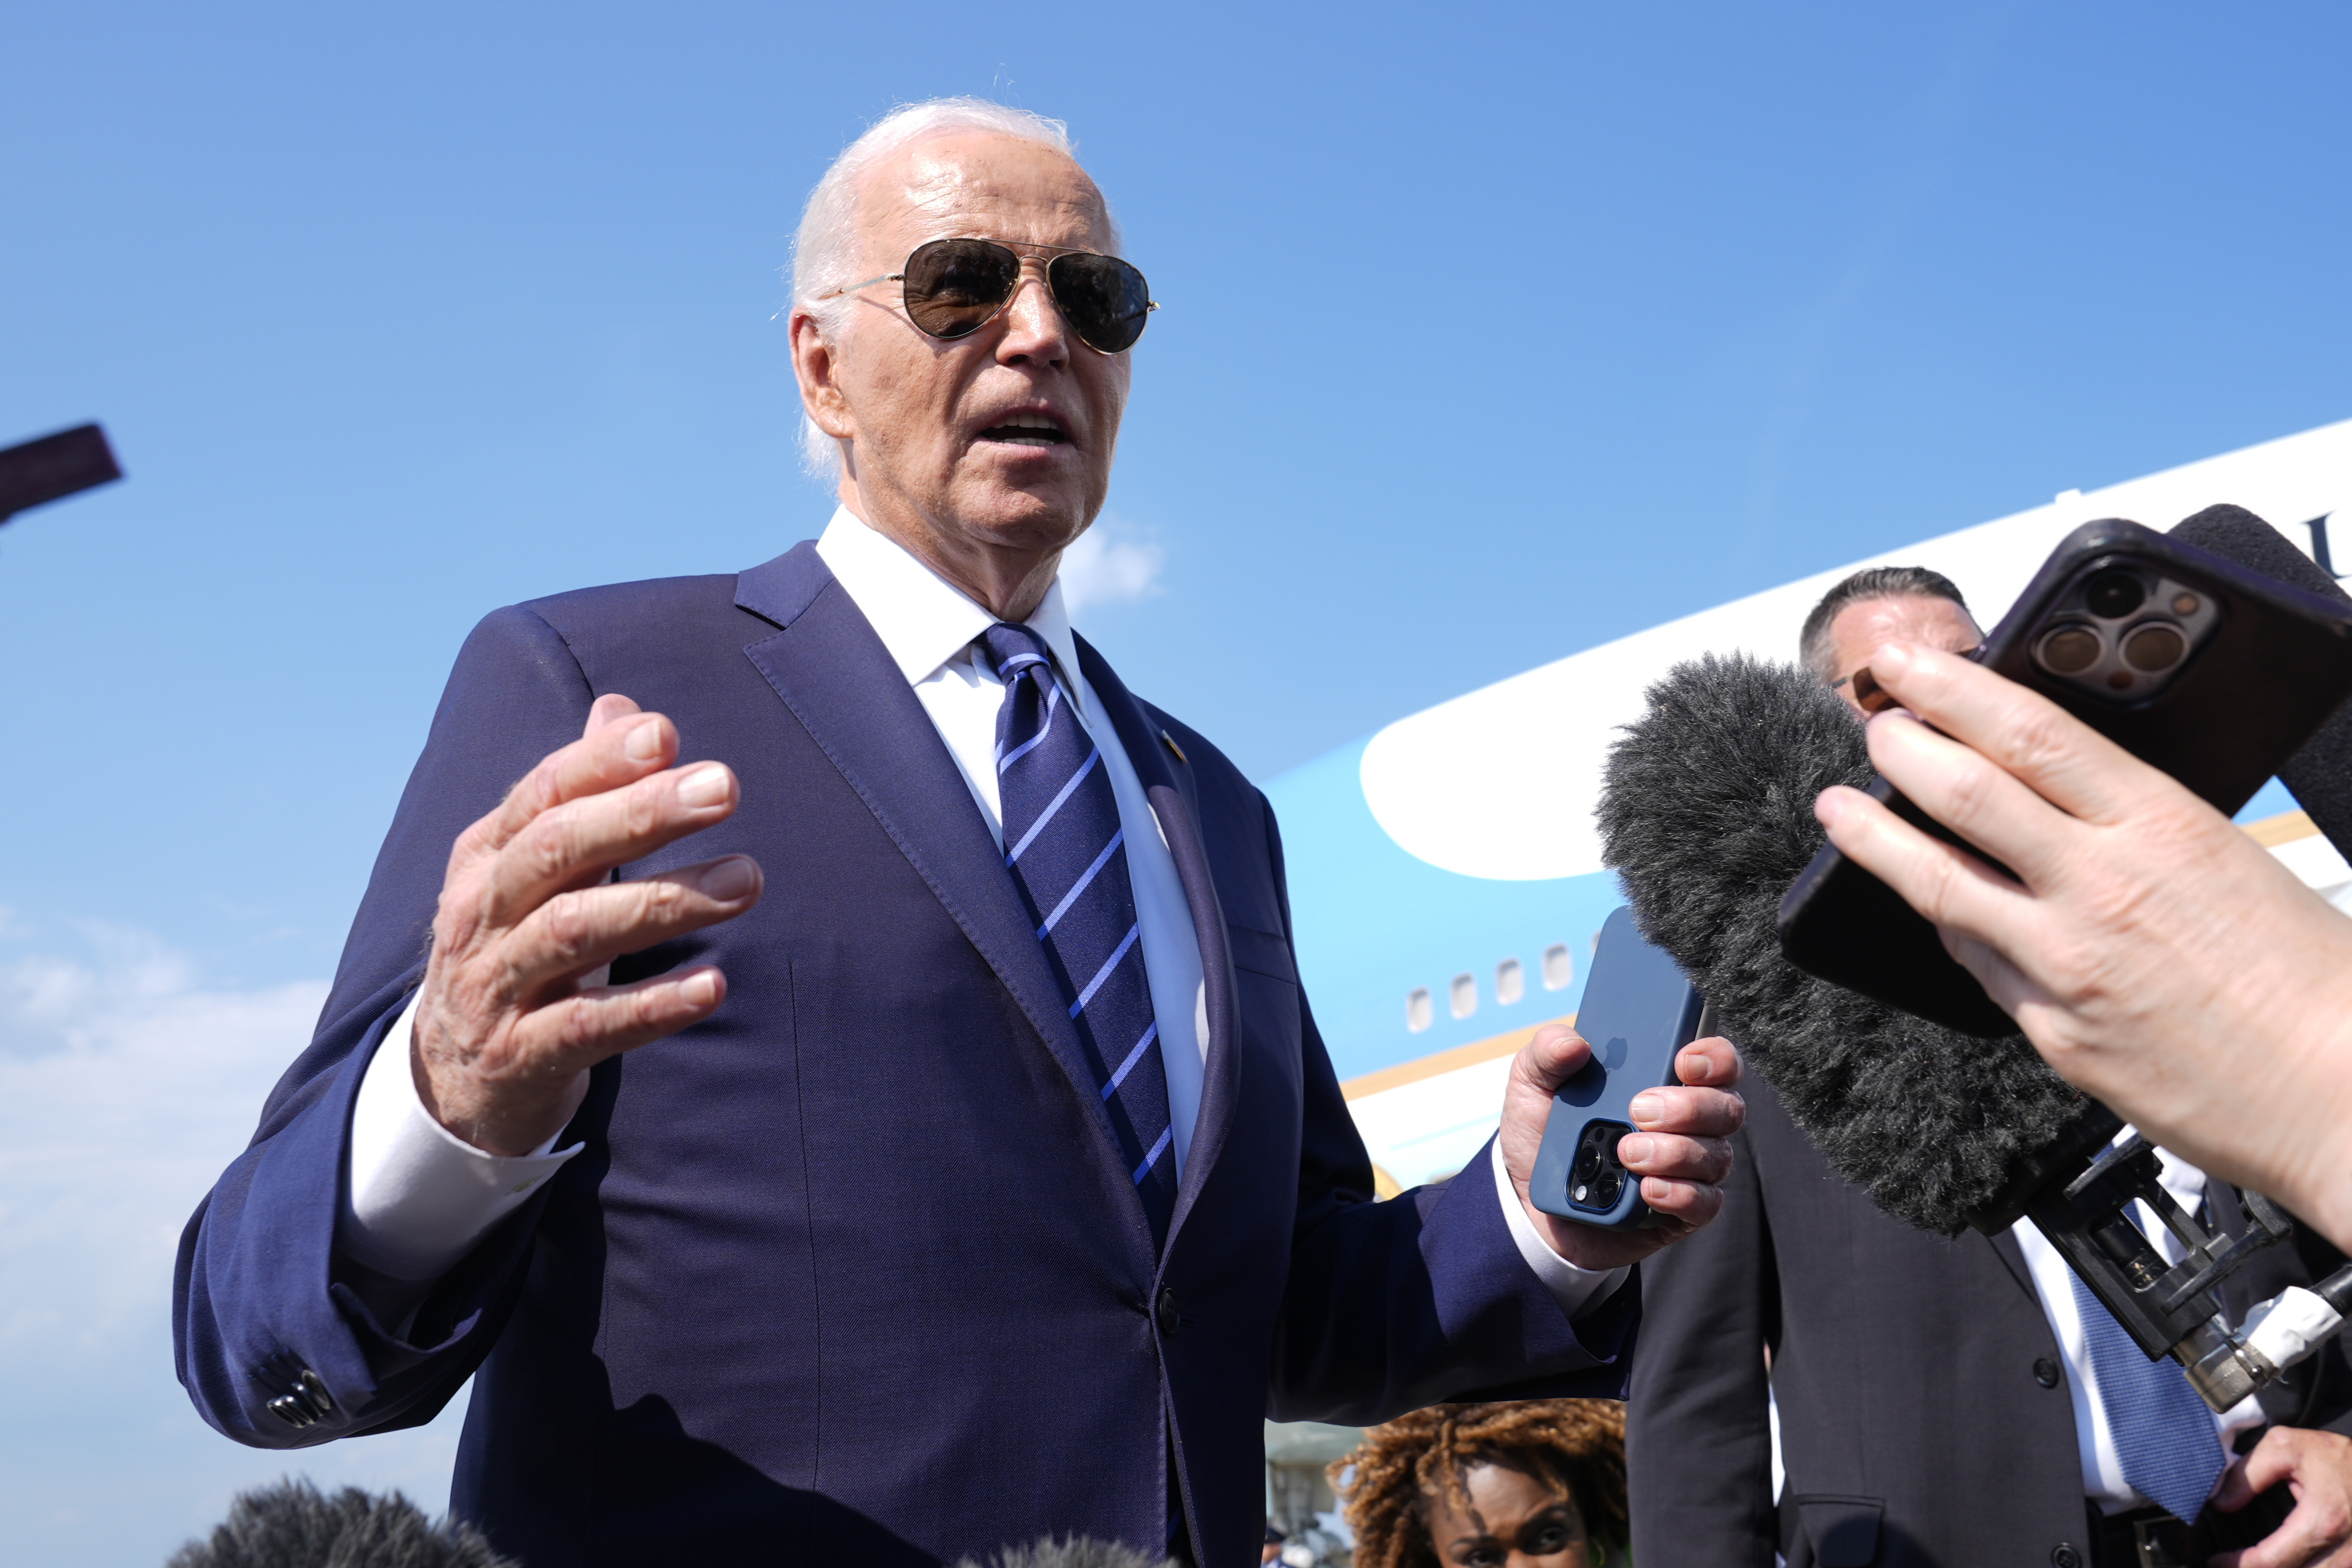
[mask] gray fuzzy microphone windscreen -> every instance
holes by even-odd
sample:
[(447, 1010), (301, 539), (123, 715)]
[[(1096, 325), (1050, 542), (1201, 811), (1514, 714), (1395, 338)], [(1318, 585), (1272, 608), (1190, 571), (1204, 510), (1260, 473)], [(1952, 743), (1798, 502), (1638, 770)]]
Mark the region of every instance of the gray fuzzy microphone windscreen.
[(1780, 899), (1826, 839), (1811, 810), (1819, 792), (1835, 783), (1861, 787), (1873, 777), (1863, 729), (1842, 701), (1795, 666), (1712, 653), (1678, 666), (1649, 689), (1647, 711), (1611, 750), (1598, 814), (1606, 863), (1616, 871), (1643, 936), (1670, 954), (1713, 1006), (1719, 1024), (1836, 1171), (1890, 1215), (1935, 1234), (1958, 1234), (2032, 1157), (2058, 1144), (2091, 1104), (2044, 1064), (2020, 1034), (1987, 1040), (1947, 1030), (1805, 974), (1783, 959), (1775, 924)]
[(513, 1560), (498, 1553), (477, 1530), (455, 1519), (434, 1522), (402, 1494), (373, 1495), (347, 1487), (328, 1497), (306, 1479), (291, 1479), (240, 1494), (233, 1501), (227, 1519), (206, 1540), (188, 1542), (169, 1559), (164, 1568), (521, 1568)]

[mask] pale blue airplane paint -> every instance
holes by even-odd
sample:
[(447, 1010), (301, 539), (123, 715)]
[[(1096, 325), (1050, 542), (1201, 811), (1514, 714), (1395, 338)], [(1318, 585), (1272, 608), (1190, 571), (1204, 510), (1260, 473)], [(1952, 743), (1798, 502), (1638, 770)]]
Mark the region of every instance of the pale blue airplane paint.
[[(1593, 937), (1622, 897), (1610, 872), (1540, 881), (1500, 881), (1460, 875), (1418, 859), (1401, 847), (1372, 817), (1360, 779), (1367, 737), (1280, 775), (1266, 788), (1282, 824), (1297, 954), (1307, 991), (1339, 1076), (1344, 1080), (1572, 1012), (1580, 998)], [(1547, 990), (1542, 980), (1541, 954), (1552, 945), (1566, 945), (1574, 972), (1568, 987)], [(1526, 989), (1515, 1005), (1496, 1002), (1496, 966), (1513, 956), (1522, 964)], [(1451, 1017), (1447, 993), (1453, 977), (1467, 973), (1477, 983), (1478, 1006), (1467, 1019)], [(1433, 1022), (1422, 1033), (1407, 1028), (1406, 998), (1413, 988), (1430, 988)]]

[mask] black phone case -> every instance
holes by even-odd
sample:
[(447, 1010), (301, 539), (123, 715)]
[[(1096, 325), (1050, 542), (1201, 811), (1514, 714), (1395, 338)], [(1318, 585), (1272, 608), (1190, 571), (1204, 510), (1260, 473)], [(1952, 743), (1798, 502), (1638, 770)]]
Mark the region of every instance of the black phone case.
[[(2352, 612), (2129, 521), (2108, 519), (2086, 524), (2063, 539), (1979, 652), (1981, 664), (2040, 694), (2222, 810), (2233, 815), (2352, 694)], [(1872, 874), (1826, 844), (1787, 893), (1778, 914), (1783, 956), (1812, 975), (1935, 1022), (1982, 1038), (2016, 1033), (2016, 1024), (1945, 950), (1932, 925)], [(2077, 581), (2118, 564), (2139, 567), (2208, 594), (2219, 612), (2217, 626), (2163, 690), (2137, 705), (2104, 700), (2045, 674), (2030, 655), (2035, 637)], [(1882, 777), (1867, 791), (1927, 833), (1980, 853), (1896, 792)]]
[[(1704, 1001), (1670, 956), (1641, 937), (1629, 908), (1621, 906), (1605, 921), (1574, 1025), (1592, 1047), (1592, 1059), (1557, 1090), (1530, 1179), (1530, 1199), (1542, 1211), (1601, 1228), (1640, 1228), (1656, 1224), (1656, 1218), (1639, 1195), (1640, 1183), (1617, 1162), (1617, 1140), (1631, 1131), (1630, 1101), (1643, 1091), (1679, 1082), (1673, 1064), (1681, 1048), (1700, 1036)], [(1580, 1183), (1595, 1177), (1612, 1184), (1604, 1197), (1580, 1189)], [(1578, 1162), (1586, 1142), (1592, 1143), (1593, 1169), (1584, 1172)]]

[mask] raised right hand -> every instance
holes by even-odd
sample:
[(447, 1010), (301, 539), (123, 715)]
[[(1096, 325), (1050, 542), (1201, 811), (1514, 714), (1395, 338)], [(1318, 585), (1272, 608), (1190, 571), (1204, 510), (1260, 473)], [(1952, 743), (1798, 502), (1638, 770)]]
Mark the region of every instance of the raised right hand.
[(410, 1048), (415, 1081), (425, 1108), (455, 1135), (496, 1155), (525, 1155), (562, 1129), (585, 1096), (589, 1067), (708, 1019), (725, 998), (724, 976), (708, 965), (614, 988), (599, 973), (614, 959), (741, 914), (759, 901), (763, 878), (751, 858), (735, 854), (635, 882), (607, 883), (611, 871), (731, 816), (740, 793), (732, 771), (718, 762), (671, 768), (679, 746), (674, 725), (621, 695), (605, 695), (594, 703), (582, 739), (550, 755), (510, 789), (501, 805), (459, 836), (447, 866)]

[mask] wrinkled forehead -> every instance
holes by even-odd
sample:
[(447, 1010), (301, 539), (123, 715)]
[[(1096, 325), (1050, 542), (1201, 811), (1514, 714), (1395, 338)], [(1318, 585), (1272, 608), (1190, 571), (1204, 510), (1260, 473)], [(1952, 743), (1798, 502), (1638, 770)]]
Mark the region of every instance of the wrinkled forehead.
[(1905, 593), (1881, 596), (1855, 601), (1839, 614), (1835, 630), (1845, 635), (1973, 628), (1973, 619), (1962, 606), (1937, 594)]
[(966, 235), (1085, 249), (1111, 251), (1116, 244), (1104, 199), (1089, 176), (1075, 161), (1050, 147), (995, 133), (960, 133), (919, 139), (869, 172), (861, 188), (856, 225), (861, 255), (877, 267), (894, 266), (917, 246), (934, 238)]

